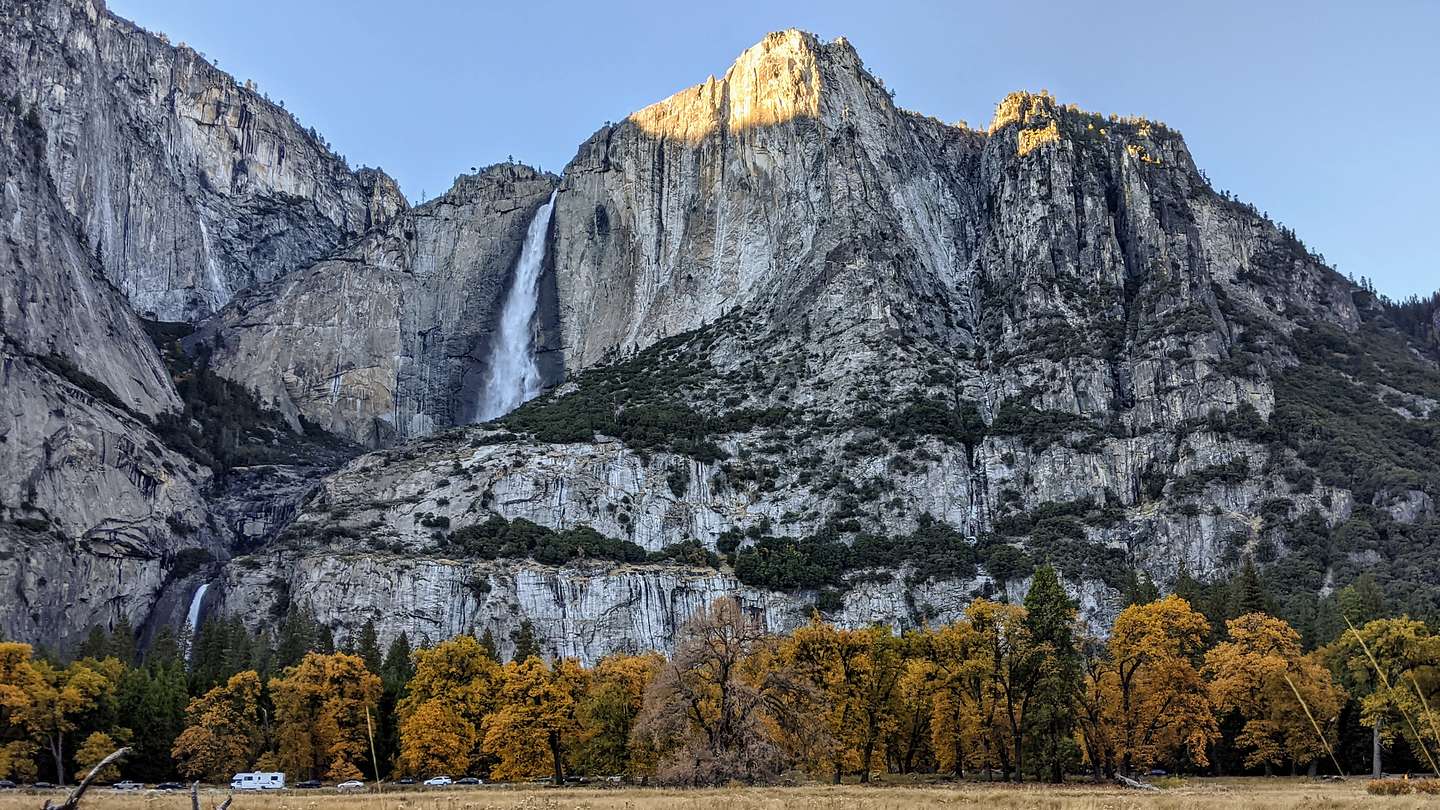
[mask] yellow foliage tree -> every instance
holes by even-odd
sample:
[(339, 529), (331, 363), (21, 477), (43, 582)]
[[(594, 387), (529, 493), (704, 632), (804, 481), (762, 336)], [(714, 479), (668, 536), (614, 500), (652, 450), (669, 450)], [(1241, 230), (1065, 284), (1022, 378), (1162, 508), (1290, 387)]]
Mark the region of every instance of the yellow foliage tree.
[[(74, 777), (78, 782), (84, 778), (92, 768), (120, 747), (114, 738), (104, 732), (96, 731), (87, 736), (75, 753), (75, 760), (77, 767)], [(120, 776), (119, 762), (112, 762), (97, 774), (96, 781), (103, 783), (109, 783), (118, 780)]]
[(893, 726), (895, 719), (889, 708), (904, 670), (901, 641), (886, 627), (873, 627), (857, 630), (841, 630), (816, 618), (810, 624), (795, 631), (781, 646), (781, 658), (820, 695), (829, 729), (828, 743), (824, 750), (833, 781), (838, 784), (845, 771), (859, 768), (862, 782), (868, 782), (875, 746)]
[(262, 727), (257, 713), (262, 684), (256, 671), (244, 671), (231, 676), (225, 684), (211, 689), (188, 704), (186, 711), (186, 727), (175, 741), (171, 755), (177, 760), (179, 772), (188, 779), (224, 780), (234, 773), (248, 770), (264, 743)]
[(551, 773), (557, 785), (564, 781), (566, 752), (580, 730), (577, 711), (586, 690), (589, 675), (576, 661), (565, 659), (550, 665), (536, 657), (531, 657), (522, 662), (511, 662), (505, 666), (498, 710), (488, 720), (483, 749), (500, 760), (492, 772), (496, 779), (523, 779)]
[[(1423, 622), (1403, 617), (1371, 621), (1353, 631), (1348, 630), (1320, 652), (1321, 656), (1359, 701), (1362, 721), (1372, 726), (1377, 740), (1392, 740), (1397, 733), (1402, 735), (1427, 766), (1440, 748), (1440, 716), (1436, 710), (1440, 710), (1440, 636), (1432, 635)], [(1383, 771), (1376, 744), (1375, 773)]]
[(1303, 656), (1299, 634), (1284, 621), (1262, 613), (1249, 613), (1227, 622), (1229, 640), (1217, 645), (1206, 654), (1204, 672), (1214, 706), (1219, 713), (1237, 712), (1245, 724), (1235, 743), (1247, 752), (1246, 767), (1264, 766), (1268, 776), (1272, 766), (1289, 759), (1298, 763), (1310, 763), (1330, 750), (1311, 725), (1306, 710), (1323, 731), (1337, 720), (1344, 698), (1328, 671), (1312, 657)]
[(1185, 752), (1196, 765), (1207, 765), (1207, 746), (1220, 735), (1206, 688), (1196, 664), (1209, 628), (1207, 619), (1179, 596), (1171, 595), (1151, 603), (1127, 607), (1115, 620), (1107, 646), (1108, 660), (1090, 674), (1101, 682), (1087, 685), (1086, 691), (1100, 695), (1106, 702), (1101, 724), (1111, 727), (1103, 733), (1115, 747), (1121, 769), (1128, 773)]
[(313, 778), (322, 775), (338, 780), (360, 778), (363, 773), (360, 766), (369, 761), (367, 709), (373, 713), (380, 694), (380, 677), (368, 671), (362, 658), (344, 653), (324, 654), (312, 652), (269, 684), (276, 711), (276, 733), (279, 762), (285, 771)]
[(496, 709), (501, 681), (501, 669), (476, 639), (466, 634), (415, 653), (416, 670), (406, 687), (406, 695), (398, 704), (400, 751), (396, 766), (405, 774), (442, 773), (467, 774), (480, 763), (484, 755), (482, 749), (486, 719)]
[(83, 717), (113, 697), (117, 681), (123, 666), (113, 659), (102, 661), (82, 660), (65, 667), (58, 667), (46, 661), (32, 659), (30, 645), (17, 643), (0, 643), (0, 707), (12, 728), (40, 745), (50, 756), (54, 764), (57, 782), (65, 783), (66, 742)]
[(649, 751), (640, 740), (632, 742), (631, 731), (643, 706), (645, 692), (663, 665), (665, 659), (656, 652), (642, 655), (611, 655), (600, 660), (592, 671), (588, 687), (577, 709), (580, 728), (576, 749), (576, 761), (584, 772), (600, 775), (614, 775), (652, 772), (658, 752)]

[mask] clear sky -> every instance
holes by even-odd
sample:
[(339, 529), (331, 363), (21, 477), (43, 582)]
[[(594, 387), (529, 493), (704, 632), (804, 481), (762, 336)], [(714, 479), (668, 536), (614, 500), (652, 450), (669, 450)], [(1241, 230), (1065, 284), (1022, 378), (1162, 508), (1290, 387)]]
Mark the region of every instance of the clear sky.
[(1218, 188), (1227, 188), (1289, 226), (1343, 272), (1372, 277), (1381, 291), (1395, 297), (1440, 289), (1436, 241), (1440, 227), (1440, 3), (1427, 0), (1276, 2), (1262, 0), (1153, 3), (1086, 3), (1067, 0), (990, 3), (819, 0), (815, 2), (603, 2), (394, 0), (109, 0), (115, 12), (195, 48), (241, 80), (248, 79), (318, 130), (353, 164), (379, 165), (396, 178), (411, 201), (444, 192), (459, 172), (513, 157), (558, 172), (597, 127), (726, 69), (736, 55), (772, 30), (798, 26), (828, 39), (845, 35), (905, 108), (982, 127), (1007, 91), (1042, 89), (1094, 112), (1145, 115), (1183, 131), (1196, 160)]

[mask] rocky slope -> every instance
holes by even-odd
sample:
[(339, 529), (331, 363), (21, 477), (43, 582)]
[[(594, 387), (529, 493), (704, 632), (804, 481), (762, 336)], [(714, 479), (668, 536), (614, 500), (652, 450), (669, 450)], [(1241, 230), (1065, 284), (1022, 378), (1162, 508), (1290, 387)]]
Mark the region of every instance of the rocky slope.
[[(224, 563), (134, 595), (172, 617), (178, 594), (208, 578), (211, 610), (242, 616), (257, 633), (291, 610), (311, 611), (343, 641), (372, 619), (385, 639), (403, 631), (420, 641), (489, 628), (502, 644), (528, 619), (552, 652), (593, 659), (612, 649), (666, 648), (683, 619), (711, 598), (733, 595), (772, 629), (788, 629), (816, 609), (845, 624), (885, 621), (900, 627), (955, 616), (975, 593), (1020, 598), (1036, 565), (1055, 563), (1090, 622), (1106, 623), (1139, 576), (1224, 582), (1247, 556), (1261, 565), (1279, 611), (1303, 627), (1361, 570), (1377, 571), (1392, 599), (1417, 615), (1440, 614), (1437, 498), (1440, 494), (1440, 374), (1433, 349), (1434, 306), (1394, 307), (1331, 271), (1286, 229), (1208, 185), (1179, 134), (1154, 121), (1094, 115), (1027, 92), (1004, 98), (985, 131), (950, 125), (899, 109), (849, 45), (790, 30), (765, 37), (725, 73), (596, 132), (559, 179), (507, 165), (464, 178), (444, 197), (375, 225), (349, 245), (321, 186), (299, 208), (322, 215), (288, 230), (316, 252), (282, 251), (303, 269), (267, 271), (184, 341), (189, 375), (217, 372), (282, 411), (292, 428), (320, 427), (378, 449), (319, 481), (295, 451), (275, 469), (252, 465), (205, 490), (203, 509)], [(534, 333), (550, 392), (494, 424), (467, 425), (488, 375), (490, 337), (529, 219), (558, 184)], [(69, 622), (56, 602), (20, 633)]]
[(185, 45), (176, 46), (110, 13), (99, 0), (6, 0), (0, 4), (0, 96), (36, 109), (47, 136), (48, 165), (64, 205), (82, 221), (88, 248), (102, 259), (106, 272), (139, 312), (165, 320), (195, 319), (222, 307), (235, 293), (309, 263), (406, 207), (395, 182), (378, 170), (353, 171), (317, 136), (247, 83), (243, 86)]
[[(1440, 475), (1422, 448), (1437, 437), (1433, 401), (1440, 373), (1395, 330), (1384, 306), (1327, 268), (1288, 231), (1208, 186), (1178, 134), (1153, 121), (1096, 116), (1031, 93), (1006, 97), (986, 132), (948, 125), (898, 109), (849, 45), (792, 31), (769, 35), (724, 74), (603, 129), (583, 145), (561, 181), (550, 246), (568, 383), (503, 421), (506, 431), (460, 430), (357, 461), (328, 481), (276, 547), (226, 574), (227, 610), (266, 599), (282, 611), (299, 595), (342, 637), (373, 618), (386, 636), (403, 630), (432, 638), (467, 627), (507, 630), (529, 616), (556, 651), (593, 656), (611, 647), (664, 645), (701, 594), (734, 593), (778, 628), (802, 619), (813, 602), (841, 621), (911, 623), (954, 614), (973, 593), (1021, 594), (1036, 563), (1054, 561), (1097, 624), (1113, 614), (1134, 571), (1168, 584), (1180, 574), (1223, 581), (1246, 555), (1268, 566), (1287, 611), (1313, 616), (1321, 596), (1367, 567), (1390, 566), (1397, 596), (1435, 610), (1423, 550), (1437, 543), (1432, 505)], [(651, 554), (601, 550), (619, 562), (556, 567), (494, 562), (488, 523), (496, 515), (566, 533), (583, 527)], [(1385, 459), (1363, 451), (1369, 442), (1395, 445)], [(694, 546), (726, 555), (707, 562)]]
[(45, 133), (8, 105), (0, 105), (0, 331), (3, 335), (3, 365), (0, 369), (0, 540), (0, 633), (63, 647), (79, 639), (93, 623), (108, 626), (123, 616), (140, 626), (186, 550), (206, 556), (218, 548), (204, 495), (211, 472), (163, 445), (151, 428), (154, 420), (179, 410), (179, 398), (147, 335), (86, 247), (79, 223), (64, 209), (44, 163)]
[[(489, 375), (491, 337), (529, 222), (558, 180), (518, 165), (499, 165), (460, 179), (448, 193), (408, 212), (344, 250), (242, 297), (195, 334), (191, 345), (212, 350), (213, 368), (290, 414), (374, 448), (474, 420), (473, 407)], [(552, 380), (559, 378), (553, 285), (545, 289), (540, 346), (552, 360), (541, 360)]]

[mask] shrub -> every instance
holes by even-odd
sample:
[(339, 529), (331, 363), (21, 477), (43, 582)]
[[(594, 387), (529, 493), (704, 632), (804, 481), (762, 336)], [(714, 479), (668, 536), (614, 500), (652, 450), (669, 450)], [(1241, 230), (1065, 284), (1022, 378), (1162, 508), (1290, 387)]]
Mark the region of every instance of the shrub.
[(1366, 792), (1373, 795), (1394, 796), (1411, 794), (1415, 788), (1408, 779), (1374, 779), (1366, 783)]

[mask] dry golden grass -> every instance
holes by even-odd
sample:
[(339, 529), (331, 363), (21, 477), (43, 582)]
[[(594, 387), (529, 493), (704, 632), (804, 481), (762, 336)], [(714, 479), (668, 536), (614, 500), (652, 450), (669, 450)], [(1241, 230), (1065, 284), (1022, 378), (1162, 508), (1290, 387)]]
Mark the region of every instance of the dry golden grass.
[[(1366, 795), (1364, 778), (1336, 784), (1298, 779), (1191, 779), (1160, 793), (1140, 793), (1107, 786), (986, 785), (982, 783), (863, 787), (855, 785), (697, 790), (565, 788), (551, 789), (542, 787), (459, 789), (402, 793), (338, 795), (333, 792), (237, 795), (230, 810), (662, 810), (839, 810), (844, 807), (883, 810), (928, 810), (932, 808), (1038, 808), (1042, 810), (1238, 810), (1242, 808), (1396, 808), (1440, 808), (1440, 796), (1410, 795), (1384, 798)], [(117, 794), (102, 788), (86, 797), (84, 810), (190, 810), (188, 794)], [(0, 810), (39, 810), (45, 797), (24, 792), (0, 794)], [(209, 810), (223, 798), (224, 791), (203, 791), (202, 806)]]

